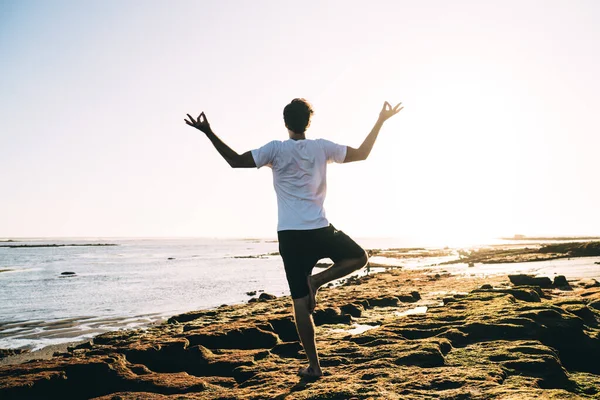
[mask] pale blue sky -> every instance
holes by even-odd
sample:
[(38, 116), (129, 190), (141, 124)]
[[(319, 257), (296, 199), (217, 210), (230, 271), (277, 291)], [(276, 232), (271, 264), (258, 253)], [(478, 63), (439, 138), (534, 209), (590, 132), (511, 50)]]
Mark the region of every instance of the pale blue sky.
[(275, 236), (277, 212), (270, 170), (231, 170), (201, 133), (183, 124), (184, 114), (205, 111), (216, 133), (239, 153), (276, 139), (286, 139), (281, 110), (293, 97), (306, 97), (317, 110), (309, 134), (357, 147), (371, 128), (383, 101), (403, 102), (406, 108), (385, 126), (367, 162), (330, 166), (327, 211), (332, 223), (355, 236), (409, 236), (450, 238), (515, 234), (600, 234), (599, 135), (600, 3), (593, 1), (390, 1), (386, 2), (318, 1), (294, 2), (282, 1), (0, 1), (0, 237), (31, 236)]

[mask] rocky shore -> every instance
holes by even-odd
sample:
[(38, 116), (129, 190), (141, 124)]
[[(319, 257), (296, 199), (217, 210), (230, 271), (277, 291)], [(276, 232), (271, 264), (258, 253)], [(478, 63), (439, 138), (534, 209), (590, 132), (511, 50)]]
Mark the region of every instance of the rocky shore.
[(349, 280), (340, 286), (321, 289), (315, 318), (318, 344), (325, 376), (317, 380), (300, 379), (296, 373), (305, 363), (292, 318), (290, 297), (264, 298), (249, 303), (183, 314), (170, 318), (167, 323), (144, 330), (129, 330), (107, 333), (55, 355), (50, 360), (36, 360), (0, 367), (0, 398), (5, 399), (271, 399), (540, 399), (600, 398), (600, 283), (594, 280), (575, 281), (559, 279), (550, 285), (522, 277), (466, 278), (432, 270), (412, 271), (393, 269), (387, 272)]

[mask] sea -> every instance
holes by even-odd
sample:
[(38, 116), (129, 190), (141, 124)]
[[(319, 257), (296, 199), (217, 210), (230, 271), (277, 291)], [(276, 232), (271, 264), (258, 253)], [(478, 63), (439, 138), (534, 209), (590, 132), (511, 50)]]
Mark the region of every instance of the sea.
[[(143, 327), (162, 322), (170, 316), (186, 312), (245, 302), (252, 298), (246, 293), (264, 292), (279, 296), (289, 294), (281, 259), (278, 255), (278, 244), (275, 238), (244, 238), (234, 239), (212, 238), (67, 238), (55, 239), (43, 238), (29, 239), (0, 239), (0, 348), (10, 349), (19, 348), (35, 350), (51, 345), (83, 340), (107, 331)], [(364, 245), (378, 244), (384, 246), (400, 245), (403, 240), (385, 239), (368, 239), (359, 242)]]
[[(279, 296), (290, 295), (276, 240), (267, 238), (246, 238), (234, 239), (212, 238), (66, 238), (57, 239), (39, 238), (35, 239), (0, 239), (0, 348), (37, 350), (47, 346), (84, 340), (104, 332), (123, 329), (144, 328), (164, 321), (171, 316), (186, 312), (246, 302), (264, 292)], [(514, 264), (481, 269), (478, 273), (528, 272), (554, 274), (577, 266), (576, 275), (600, 278), (599, 267), (593, 263), (599, 259), (558, 260), (554, 262)], [(368, 238), (356, 240), (365, 248), (392, 248), (417, 246), (414, 241), (400, 238)], [(402, 265), (407, 268), (421, 268), (428, 267), (440, 260), (402, 260)], [(456, 273), (473, 274), (474, 269), (458, 264), (450, 268)], [(394, 264), (398, 261), (378, 257), (377, 262)]]

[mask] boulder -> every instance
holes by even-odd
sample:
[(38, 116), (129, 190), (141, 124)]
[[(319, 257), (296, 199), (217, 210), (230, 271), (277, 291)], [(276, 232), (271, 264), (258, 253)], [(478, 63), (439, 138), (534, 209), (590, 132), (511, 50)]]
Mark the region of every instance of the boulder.
[(268, 293), (261, 293), (258, 299), (260, 301), (264, 301), (276, 299), (276, 296)]
[(547, 277), (536, 277), (532, 275), (519, 274), (517, 275), (508, 275), (509, 278), (512, 284), (516, 286), (538, 286), (542, 288), (548, 288), (552, 287), (552, 281)]
[(563, 275), (559, 275), (554, 277), (553, 286), (559, 288), (570, 288), (570, 286), (565, 276)]

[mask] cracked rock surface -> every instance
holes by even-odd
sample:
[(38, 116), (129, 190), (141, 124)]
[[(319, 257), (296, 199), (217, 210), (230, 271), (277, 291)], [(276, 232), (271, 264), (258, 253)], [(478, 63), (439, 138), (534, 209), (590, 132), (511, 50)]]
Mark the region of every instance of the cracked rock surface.
[(325, 376), (317, 380), (303, 380), (295, 374), (305, 364), (305, 357), (297, 336), (291, 313), (291, 299), (287, 297), (187, 313), (170, 318), (168, 322), (148, 329), (112, 332), (98, 336), (90, 343), (74, 347), (50, 359), (0, 367), (0, 399), (11, 399), (228, 399), (539, 399), (600, 398), (600, 287), (584, 282), (570, 282), (569, 290), (528, 285), (513, 286), (508, 277), (467, 278), (426, 270), (416, 271), (394, 270), (351, 280), (339, 287), (320, 289), (314, 321), (317, 326), (317, 343)]

